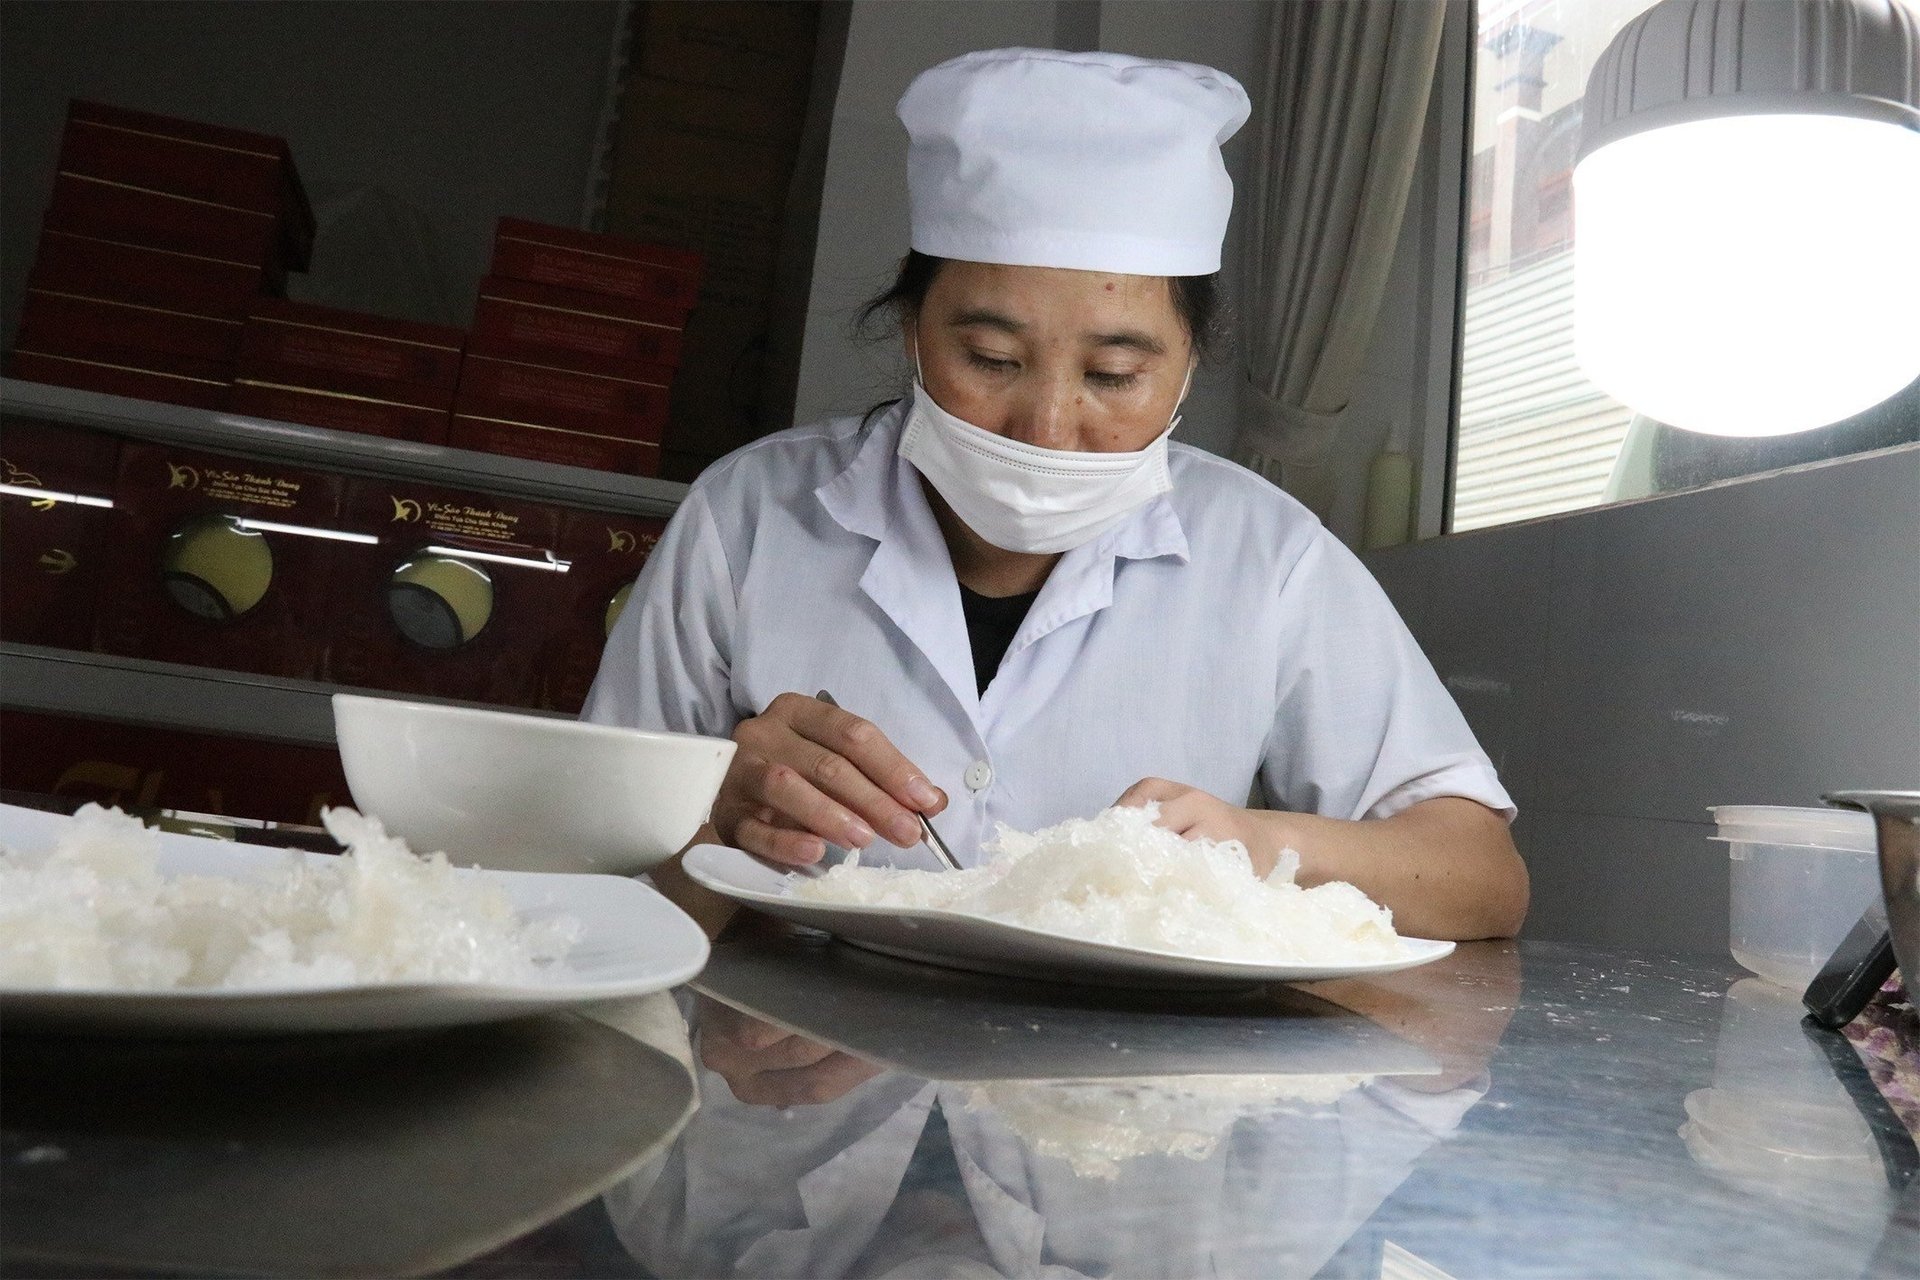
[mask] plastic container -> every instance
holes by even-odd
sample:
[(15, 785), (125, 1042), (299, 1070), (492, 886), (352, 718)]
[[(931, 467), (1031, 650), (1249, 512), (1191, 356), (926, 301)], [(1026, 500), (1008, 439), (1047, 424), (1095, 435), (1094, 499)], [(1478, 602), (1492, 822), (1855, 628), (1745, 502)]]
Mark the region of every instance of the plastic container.
[(1804, 990), (1880, 890), (1875, 831), (1870, 815), (1837, 810), (1762, 806), (1721, 806), (1711, 809), (1719, 829), (1711, 839), (1727, 843), (1731, 860), (1730, 941), (1733, 958), (1756, 975), (1796, 992)]

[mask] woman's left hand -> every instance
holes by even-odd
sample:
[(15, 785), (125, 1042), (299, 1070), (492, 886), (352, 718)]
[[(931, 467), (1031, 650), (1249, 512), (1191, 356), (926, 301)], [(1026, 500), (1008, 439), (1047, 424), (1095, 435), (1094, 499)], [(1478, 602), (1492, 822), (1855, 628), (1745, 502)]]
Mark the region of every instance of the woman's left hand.
[(1291, 848), (1302, 857), (1294, 882), (1306, 888), (1336, 880), (1350, 883), (1393, 912), (1395, 926), (1406, 936), (1459, 940), (1512, 936), (1524, 918), (1528, 899), (1528, 872), (1513, 844), (1504, 815), (1469, 798), (1444, 795), (1418, 801), (1385, 818), (1353, 820), (1290, 811), (1242, 809), (1191, 786), (1149, 777), (1128, 788), (1115, 804), (1133, 806), (1160, 803), (1159, 825), (1185, 838), (1242, 841), (1257, 877), (1270, 875), (1282, 851)]
[(1252, 856), (1256, 873), (1264, 875), (1271, 870), (1280, 849), (1268, 847), (1268, 834), (1249, 810), (1233, 805), (1199, 789), (1160, 778), (1146, 778), (1126, 790), (1115, 803), (1120, 806), (1137, 807), (1156, 801), (1160, 807), (1158, 825), (1188, 839), (1203, 838), (1215, 841), (1237, 840), (1244, 844)]

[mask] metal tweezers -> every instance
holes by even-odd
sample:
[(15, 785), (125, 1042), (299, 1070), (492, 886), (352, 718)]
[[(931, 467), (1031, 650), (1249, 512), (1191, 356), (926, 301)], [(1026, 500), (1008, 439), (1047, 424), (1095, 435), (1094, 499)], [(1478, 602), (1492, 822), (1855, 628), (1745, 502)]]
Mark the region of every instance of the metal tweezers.
[[(918, 821), (923, 833), (922, 842), (948, 870), (961, 870), (959, 864), (924, 814), (917, 811), (912, 811)], [(830, 706), (838, 707), (839, 705), (827, 690), (821, 690), (816, 695), (816, 699)]]

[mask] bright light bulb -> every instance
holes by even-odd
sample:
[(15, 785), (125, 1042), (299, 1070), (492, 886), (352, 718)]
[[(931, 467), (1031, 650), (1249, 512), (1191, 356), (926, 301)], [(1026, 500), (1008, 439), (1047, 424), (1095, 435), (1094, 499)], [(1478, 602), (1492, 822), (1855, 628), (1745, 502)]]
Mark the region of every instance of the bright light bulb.
[(1920, 132), (1845, 115), (1730, 115), (1626, 135), (1593, 151), (1576, 167), (1575, 345), (1579, 362), (1598, 387), (1641, 414), (1670, 425), (1722, 436), (1774, 436), (1826, 425), (1867, 409), (1920, 377)]

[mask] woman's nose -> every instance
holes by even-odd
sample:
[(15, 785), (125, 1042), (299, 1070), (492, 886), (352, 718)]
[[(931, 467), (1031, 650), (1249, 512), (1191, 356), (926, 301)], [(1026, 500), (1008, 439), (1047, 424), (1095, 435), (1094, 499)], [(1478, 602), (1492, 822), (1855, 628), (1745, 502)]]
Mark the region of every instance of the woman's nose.
[(1079, 417), (1083, 402), (1079, 387), (1050, 379), (1029, 386), (1010, 408), (1005, 432), (1009, 438), (1036, 447), (1067, 450), (1076, 449), (1079, 432)]

